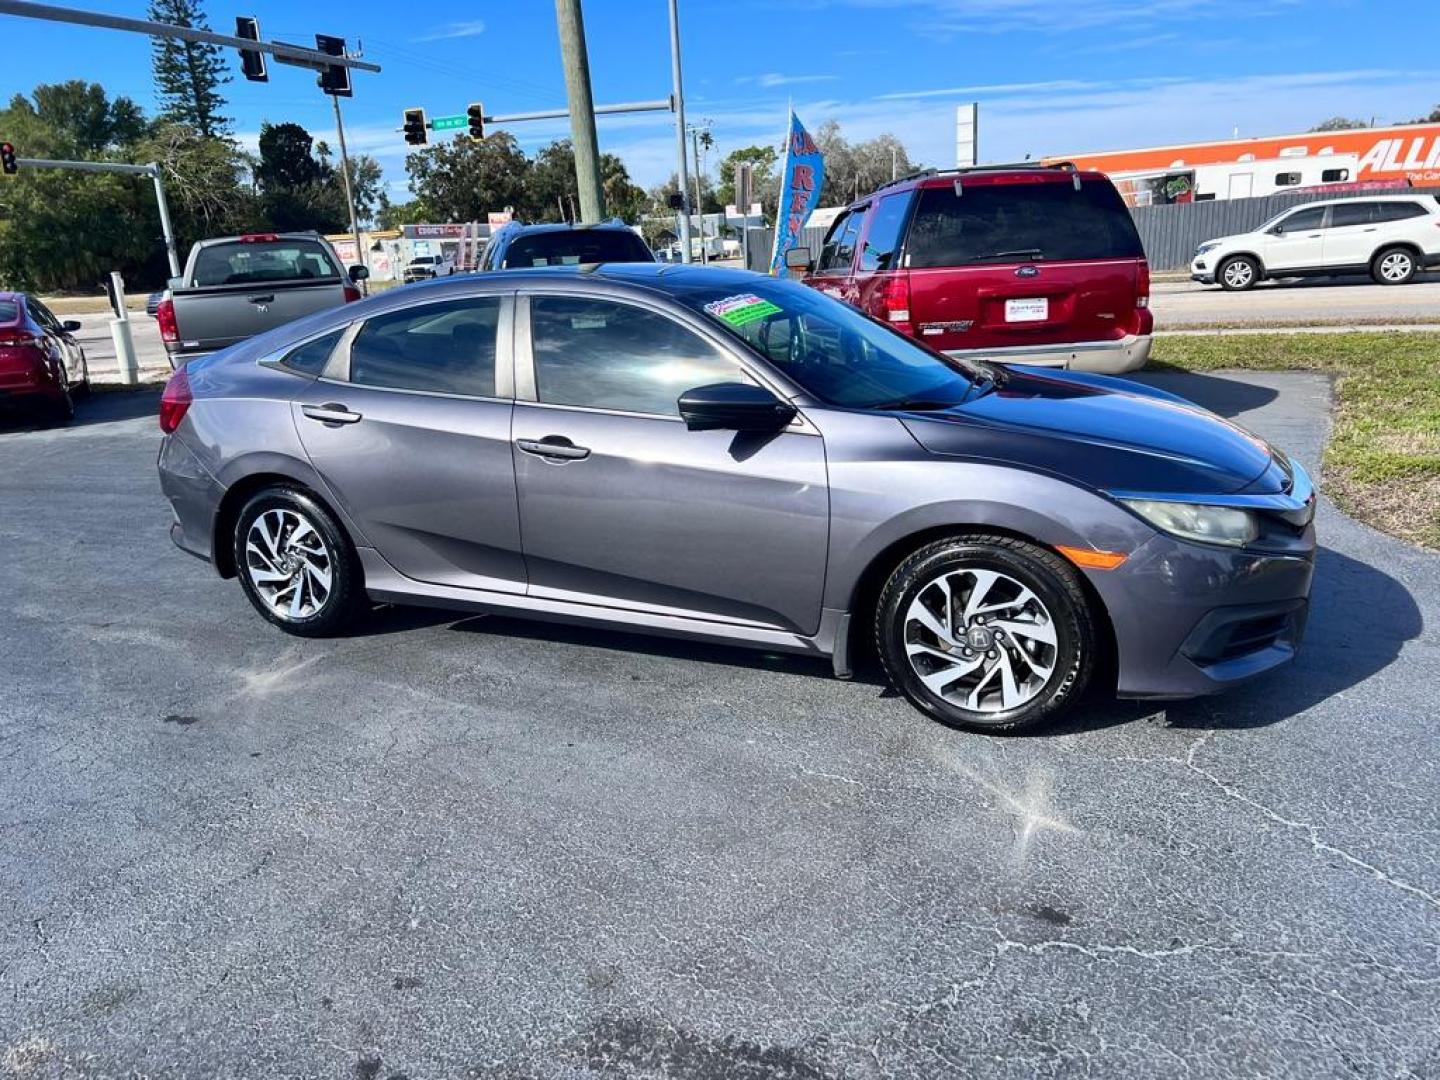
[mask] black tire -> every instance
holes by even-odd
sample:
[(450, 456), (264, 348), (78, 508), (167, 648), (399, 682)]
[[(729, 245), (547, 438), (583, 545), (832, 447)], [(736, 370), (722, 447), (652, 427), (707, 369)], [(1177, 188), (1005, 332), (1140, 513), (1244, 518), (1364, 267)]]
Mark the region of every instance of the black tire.
[(1255, 259), (1244, 255), (1228, 257), (1220, 263), (1216, 271), (1216, 281), (1227, 291), (1246, 291), (1254, 287), (1261, 277), (1261, 270)]
[[(236, 572), (246, 596), (261, 616), (288, 633), (306, 637), (331, 637), (346, 631), (369, 607), (357, 554), (334, 516), (314, 495), (298, 487), (278, 486), (265, 489), (251, 497), (238, 514), (232, 540)], [(309, 597), (301, 611), (294, 616), (279, 612), (252, 577), (251, 568), (266, 573), (267, 557), (257, 558), (246, 548), (252, 528), (260, 517), (279, 511), (265, 521), (268, 530), (274, 521), (295, 517), (309, 524), (322, 541), (325, 557), (311, 562), (322, 573), (328, 573), (329, 587), (321, 592), (319, 578), (300, 567), (291, 579), (304, 578), (299, 591)], [(285, 535), (276, 536), (277, 546), (291, 560), (299, 557), (292, 551), (287, 553), (284, 540), (300, 531), (297, 526)]]
[(72, 390), (67, 387), (62, 392), (60, 397), (54, 403), (51, 414), (51, 424), (55, 426), (63, 426), (69, 424), (75, 417), (75, 405)]
[(1384, 285), (1402, 285), (1411, 282), (1418, 270), (1418, 261), (1413, 251), (1404, 247), (1389, 247), (1377, 253), (1371, 264), (1371, 276), (1378, 283)]
[[(1008, 536), (975, 535), (949, 538), (925, 546), (906, 558), (893, 572), (882, 591), (877, 607), (875, 629), (877, 650), (890, 680), (913, 704), (935, 720), (958, 729), (988, 733), (1012, 733), (1033, 729), (1055, 717), (1081, 696), (1095, 666), (1097, 634), (1093, 618), (1074, 568), (1056, 552)], [(933, 588), (938, 577), (967, 570), (997, 571), (1031, 591), (1048, 613), (1055, 638), (1054, 646), (1029, 645), (1029, 650), (1044, 649), (1050, 668), (1048, 676), (1034, 676), (1032, 696), (1016, 707), (991, 711), (966, 708), (925, 686), (907, 651), (907, 611), (918, 596)], [(995, 642), (995, 654), (1007, 649), (1006, 661), (1013, 673), (1026, 670), (1013, 632), (1008, 642)]]

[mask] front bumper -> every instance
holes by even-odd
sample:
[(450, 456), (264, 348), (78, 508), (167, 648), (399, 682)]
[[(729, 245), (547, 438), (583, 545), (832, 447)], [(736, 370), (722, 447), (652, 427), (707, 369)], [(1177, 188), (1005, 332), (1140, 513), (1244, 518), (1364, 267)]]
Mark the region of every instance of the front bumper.
[(1059, 368), (1105, 374), (1122, 374), (1138, 370), (1147, 362), (1152, 343), (1151, 334), (1133, 334), (1111, 341), (1087, 342), (1034, 346), (1018, 346), (987, 349), (947, 350), (948, 355), (1010, 363)]

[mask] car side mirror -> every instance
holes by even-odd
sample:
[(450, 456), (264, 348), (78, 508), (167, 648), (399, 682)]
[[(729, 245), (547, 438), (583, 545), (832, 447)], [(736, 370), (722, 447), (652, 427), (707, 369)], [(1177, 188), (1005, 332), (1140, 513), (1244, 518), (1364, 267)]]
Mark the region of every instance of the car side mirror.
[(732, 382), (706, 385), (686, 391), (678, 399), (679, 411), (689, 430), (732, 430), (740, 432), (772, 432), (783, 428), (795, 417), (797, 410), (765, 388), (748, 383)]
[(348, 272), (348, 276), (351, 282), (356, 282), (367, 279), (370, 275), (368, 268), (363, 265), (357, 264), (349, 267)]
[(67, 332), (72, 333), (77, 332), (82, 329), (82, 323), (77, 320), (65, 320), (61, 325), (62, 329)]
[(1279, 236), (1283, 235), (1285, 231), (1283, 225), (1276, 225), (1269, 230), (1271, 235)]
[(785, 265), (788, 270), (796, 270), (802, 273), (809, 273), (812, 267), (809, 248), (804, 246), (799, 246), (788, 249), (785, 255)]

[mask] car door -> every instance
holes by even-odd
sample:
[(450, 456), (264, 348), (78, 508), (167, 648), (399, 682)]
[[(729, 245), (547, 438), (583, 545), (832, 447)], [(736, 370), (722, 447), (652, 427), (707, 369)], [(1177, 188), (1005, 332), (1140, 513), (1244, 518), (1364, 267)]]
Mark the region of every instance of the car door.
[(778, 433), (756, 436), (722, 430), (690, 431), (678, 414), (677, 397), (689, 388), (723, 382), (758, 381), (714, 332), (669, 310), (630, 299), (539, 293), (518, 298), (514, 456), (530, 596), (814, 633), (818, 629), (825, 573), (829, 504), (823, 439), (803, 420)]
[(835, 298), (854, 304), (856, 299), (853, 271), (858, 238), (868, 206), (847, 211), (834, 223), (823, 244), (811, 275), (806, 279), (805, 283)]
[(63, 327), (61, 323), (46, 306), (33, 296), (29, 296), (26, 301), (31, 315), (42, 330), (47, 340), (46, 353), (64, 370), (64, 376), (67, 386), (81, 380), (80, 370), (83, 364), (78, 354), (78, 345)]
[(903, 237), (914, 193), (907, 191), (886, 196), (875, 201), (858, 241), (852, 284), (853, 295), (846, 299), (859, 309), (877, 317), (884, 317), (880, 298), (886, 284), (907, 273), (900, 265)]
[(1267, 272), (1320, 268), (1324, 266), (1323, 239), (1327, 206), (1312, 206), (1300, 208), (1274, 224), (1268, 232), (1262, 255)]
[(1331, 206), (1328, 227), (1323, 232), (1323, 264), (1331, 270), (1349, 267), (1363, 269), (1376, 249), (1380, 226), (1376, 221), (1376, 202), (1364, 200), (1351, 200)]
[(350, 328), (322, 369), (324, 373), (294, 402), (295, 422), (313, 466), (372, 546), (400, 573), (422, 582), (523, 594), (525, 582), (511, 451), (513, 297), (495, 294), (413, 304), (374, 315)]

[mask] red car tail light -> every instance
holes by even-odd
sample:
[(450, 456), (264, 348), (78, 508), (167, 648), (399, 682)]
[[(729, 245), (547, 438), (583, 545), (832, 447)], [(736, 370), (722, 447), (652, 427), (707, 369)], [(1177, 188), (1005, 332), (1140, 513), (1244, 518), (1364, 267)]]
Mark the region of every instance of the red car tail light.
[(353, 285), (344, 285), (343, 290), (344, 302), (348, 303), (358, 301), (362, 298), (359, 289)]
[(169, 298), (164, 298), (157, 307), (155, 316), (163, 343), (175, 343), (179, 341), (178, 326), (176, 320), (173, 300)]
[(43, 337), (21, 333), (5, 332), (0, 332), (0, 347), (24, 348), (29, 347), (43, 348), (45, 341)]
[(239, 237), (239, 242), (246, 243), (277, 242), (280, 239), (277, 233), (253, 233), (251, 234), (244, 234)]
[(167, 383), (160, 402), (159, 421), (162, 431), (167, 435), (173, 433), (179, 426), (193, 401), (193, 397), (188, 376), (184, 368), (179, 368), (171, 377)]
[(895, 329), (906, 334), (913, 334), (913, 328), (910, 319), (910, 291), (908, 275), (902, 273), (888, 277), (884, 282), (879, 293), (880, 318)]
[(1135, 305), (1137, 309), (1149, 308), (1151, 282), (1148, 262), (1142, 259), (1139, 263), (1136, 280), (1136, 298)]

